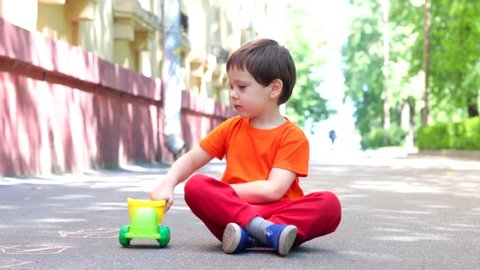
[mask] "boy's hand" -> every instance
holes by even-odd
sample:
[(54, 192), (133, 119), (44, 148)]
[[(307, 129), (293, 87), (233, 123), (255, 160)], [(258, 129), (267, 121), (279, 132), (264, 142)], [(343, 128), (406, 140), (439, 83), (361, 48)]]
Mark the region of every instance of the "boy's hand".
[(172, 166), (164, 178), (160, 183), (158, 187), (153, 190), (150, 194), (150, 200), (166, 200), (167, 204), (166, 204), (165, 212), (170, 208), (173, 203), (174, 197), (173, 195), (175, 186), (179, 183), (185, 181), (191, 174), (210, 161), (213, 157), (204, 150), (198, 145), (192, 149), (184, 155), (179, 158)]
[(173, 203), (174, 200), (173, 191), (174, 188), (169, 186), (166, 180), (162, 181), (158, 187), (153, 190), (150, 194), (150, 199), (156, 201), (162, 200), (166, 200), (166, 203), (165, 212), (167, 212)]

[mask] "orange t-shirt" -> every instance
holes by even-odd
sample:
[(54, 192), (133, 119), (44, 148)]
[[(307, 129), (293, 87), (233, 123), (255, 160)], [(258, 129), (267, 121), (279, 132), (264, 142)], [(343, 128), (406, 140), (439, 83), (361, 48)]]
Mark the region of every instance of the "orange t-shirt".
[(297, 174), (292, 185), (281, 200), (293, 200), (300, 197), (304, 194), (299, 185), (299, 181), (298, 177), (304, 177), (308, 175), (309, 152), (309, 146), (308, 141), (302, 130), (289, 120), (274, 129), (266, 130), (257, 129), (249, 125), (249, 118), (236, 116), (227, 120), (218, 126), (200, 141), (200, 146), (207, 152), (220, 160), (226, 157), (226, 169), (221, 180), (227, 183), (241, 183), (258, 180), (267, 180), (270, 172), (272, 168), (280, 168), (292, 171)]

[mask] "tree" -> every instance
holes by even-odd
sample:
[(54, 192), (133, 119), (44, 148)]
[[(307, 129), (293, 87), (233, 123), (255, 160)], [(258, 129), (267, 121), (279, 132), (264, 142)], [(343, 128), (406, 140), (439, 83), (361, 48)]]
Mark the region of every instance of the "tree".
[(351, 33), (347, 42), (342, 51), (345, 63), (344, 71), (345, 83), (347, 87), (346, 95), (353, 101), (355, 108), (356, 126), (362, 136), (366, 135), (371, 129), (384, 126), (384, 104), (382, 96), (385, 82), (383, 70), (384, 60), (383, 42), (381, 30), (382, 14), (379, 3), (375, 1), (362, 0), (360, 1), (352, 1), (352, 5), (356, 6), (356, 17), (352, 20)]
[(391, 7), (394, 3), (397, 7), (399, 2), (389, 3), (385, 1), (355, 0), (352, 4), (356, 12), (351, 27), (351, 32), (348, 41), (343, 50), (343, 55), (345, 63), (344, 73), (347, 89), (346, 96), (352, 100), (355, 106), (356, 126), (363, 138), (369, 137), (370, 132), (375, 135), (380, 133), (379, 129), (383, 129), (385, 145), (393, 141), (390, 137), (401, 137), (399, 125), (403, 128), (405, 132), (411, 132), (414, 122), (410, 115), (415, 109), (415, 101), (418, 94), (416, 88), (418, 81), (418, 76), (408, 74), (409, 68), (408, 54), (416, 39), (414, 34), (412, 40), (412, 26), (408, 24), (399, 24), (391, 14)]
[[(390, 9), (382, 12), (381, 7), (387, 6), (386, 0), (371, 1), (367, 0), (352, 0), (351, 4), (358, 11), (352, 23), (352, 32), (343, 51), (345, 66), (344, 72), (347, 88), (346, 95), (355, 102), (356, 125), (363, 137), (379, 126), (385, 127), (388, 120), (387, 114), (391, 113), (392, 125), (408, 123), (414, 128), (418, 117), (425, 125), (428, 119), (434, 122), (460, 120), (467, 117), (474, 117), (479, 115), (480, 63), (480, 47), (477, 42), (480, 38), (480, 23), (477, 15), (480, 11), (480, 3), (467, 0), (403, 0), (389, 1)], [(410, 119), (399, 121), (404, 115), (405, 107), (415, 114), (416, 107), (424, 107), (421, 113)], [(382, 14), (386, 15), (389, 10), (390, 17), (382, 19)], [(385, 33), (390, 34), (389, 39), (385, 38)]]
[(429, 98), (430, 92), (429, 83), (430, 51), (429, 52), (430, 46), (430, 36), (431, 18), (431, 14), (430, 10), (431, 0), (425, 0), (424, 5), (424, 13), (423, 42), (423, 60), (424, 82), (424, 94), (423, 98), (424, 102), (424, 107), (422, 111), (422, 126), (428, 126), (429, 104)]
[[(427, 33), (423, 29), (419, 15), (428, 20), (428, 12), (423, 17), (424, 12), (428, 10), (428, 4), (430, 4), (429, 10), (431, 23), (425, 25), (429, 30), (429, 35), (419, 35), (415, 43), (409, 47), (409, 73), (411, 77), (423, 73), (428, 84), (428, 101), (425, 105), (428, 110), (428, 118), (434, 122), (459, 120), (466, 117), (473, 117), (478, 116), (478, 100), (480, 85), (480, 48), (477, 43), (480, 38), (480, 26), (477, 14), (480, 12), (480, 4), (474, 1), (464, 0), (428, 0), (420, 6), (415, 6), (408, 0), (391, 2), (395, 4), (391, 12), (395, 14), (394, 19), (397, 24), (406, 24), (411, 25), (413, 30), (412, 35), (416, 33)], [(426, 62), (428, 58), (428, 71), (426, 74)], [(427, 43), (429, 49), (423, 51)]]
[(478, 96), (480, 87), (479, 68), (480, 48), (477, 41), (480, 40), (480, 26), (478, 18), (478, 14), (480, 11), (480, 4), (475, 1), (463, 0), (448, 1), (444, 0), (437, 0), (432, 2), (431, 10), (432, 14), (431, 39), (436, 41), (432, 44), (431, 51), (432, 66), (431, 68), (432, 92), (441, 99), (447, 98), (456, 107), (465, 111), (466, 117), (474, 117), (478, 116)]
[[(296, 63), (297, 79), (295, 90), (286, 105), (286, 111), (291, 120), (304, 127), (309, 130), (316, 123), (329, 117), (329, 115), (336, 111), (327, 108), (327, 101), (321, 97), (317, 90), (322, 81), (316, 70), (325, 60), (325, 56), (320, 53), (321, 49), (325, 47), (323, 41), (314, 38), (310, 33), (316, 33), (315, 25), (312, 20), (311, 9), (308, 9), (307, 1), (292, 1), (288, 6), (288, 15), (290, 30), (287, 34), (287, 45)], [(312, 125), (307, 128), (307, 124)]]

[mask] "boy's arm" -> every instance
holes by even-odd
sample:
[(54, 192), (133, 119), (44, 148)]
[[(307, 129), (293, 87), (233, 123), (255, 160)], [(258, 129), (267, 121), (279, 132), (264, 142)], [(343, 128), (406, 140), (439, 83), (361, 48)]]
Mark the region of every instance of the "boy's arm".
[(277, 168), (272, 168), (267, 181), (263, 180), (259, 180), (245, 183), (231, 185), (236, 192), (239, 197), (245, 200), (250, 203), (264, 203), (276, 201), (280, 200), (288, 190), (292, 184), (296, 176), (296, 173), (285, 169)]
[(186, 180), (190, 175), (214, 158), (202, 148), (199, 146), (195, 146), (195, 147), (175, 161), (174, 163), (168, 171), (164, 178), (160, 183), (150, 194), (150, 200), (167, 200), (166, 208), (166, 212), (169, 209), (173, 202), (173, 192), (176, 185)]

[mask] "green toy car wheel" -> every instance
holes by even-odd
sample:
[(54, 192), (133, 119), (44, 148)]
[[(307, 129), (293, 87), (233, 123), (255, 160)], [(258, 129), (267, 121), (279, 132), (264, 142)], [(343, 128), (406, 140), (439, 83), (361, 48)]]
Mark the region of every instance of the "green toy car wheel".
[(129, 231), (129, 226), (125, 225), (126, 226), (122, 226), (119, 232), (119, 241), (122, 246), (127, 247), (130, 245), (130, 239), (126, 237), (126, 235)]
[(162, 247), (162, 248), (167, 246), (169, 242), (170, 238), (170, 231), (169, 227), (161, 225), (160, 225), (158, 229), (158, 231), (160, 235), (160, 239), (156, 240), (159, 242), (160, 247)]

